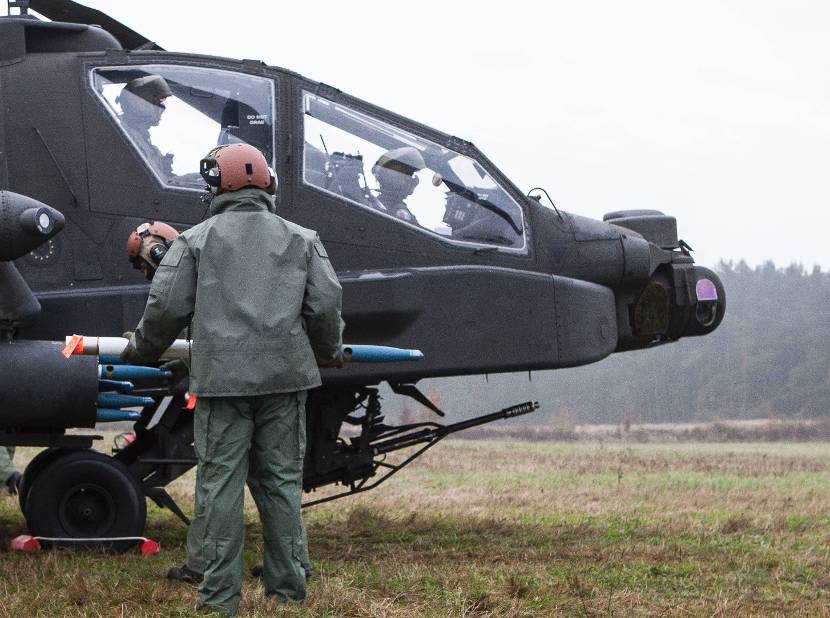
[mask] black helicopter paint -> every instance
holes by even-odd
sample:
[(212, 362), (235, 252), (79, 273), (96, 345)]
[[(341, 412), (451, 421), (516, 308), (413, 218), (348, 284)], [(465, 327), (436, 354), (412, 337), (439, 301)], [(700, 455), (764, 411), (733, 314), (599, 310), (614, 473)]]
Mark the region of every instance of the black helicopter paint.
[[(613, 353), (644, 348), (714, 331), (724, 315), (724, 291), (717, 275), (694, 264), (672, 218), (656, 211), (616, 211), (600, 222), (552, 209), (521, 193), (475, 146), (283, 69), (255, 62), (168, 52), (104, 14), (67, 0), (31, 0), (28, 5), (53, 22), (21, 14), (0, 19), (0, 441), (4, 444), (48, 446), (25, 470), (20, 503), (32, 533), (53, 537), (105, 537), (139, 535), (145, 523), (145, 495), (187, 520), (163, 488), (193, 466), (192, 413), (183, 409), (184, 384), (138, 383), (134, 393), (155, 398), (135, 424), (136, 439), (111, 457), (89, 450), (94, 436), (66, 433), (65, 429), (95, 426), (98, 389), (97, 358), (60, 356), (60, 343), (67, 334), (117, 335), (136, 326), (149, 288), (124, 258), (127, 234), (145, 219), (163, 220), (183, 229), (205, 217), (197, 160), (215, 144), (242, 139), (264, 150), (279, 174), (282, 216), (319, 231), (343, 284), (346, 341), (421, 348), (423, 362), (352, 366), (324, 372), (324, 385), (309, 397), (305, 490), (340, 483), (343, 496), (372, 488), (450, 432), (534, 410), (533, 402), (454, 424), (432, 422), (398, 426), (385, 424), (376, 385), (383, 382), (431, 407), (414, 385), (420, 378), (570, 367), (595, 362)], [(403, 148), (414, 158), (402, 193), (412, 218), (401, 220), (373, 188), (380, 156)], [(162, 75), (172, 92), (160, 117), (138, 130), (130, 119), (125, 84), (148, 75)], [(401, 465), (385, 463), (385, 454), (406, 447), (421, 447)], [(25, 14), (25, 1), (10, 3)]]

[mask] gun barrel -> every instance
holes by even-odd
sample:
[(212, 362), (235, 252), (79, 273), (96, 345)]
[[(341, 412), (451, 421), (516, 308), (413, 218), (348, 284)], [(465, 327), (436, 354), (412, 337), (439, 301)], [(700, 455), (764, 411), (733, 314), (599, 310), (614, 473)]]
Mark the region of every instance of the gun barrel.
[(497, 412), (464, 420), (445, 426), (432, 423), (425, 423), (419, 431), (390, 438), (372, 444), (372, 449), (375, 455), (383, 454), (418, 444), (430, 442), (441, 439), (453, 433), (495, 421), (514, 417), (534, 412), (539, 408), (539, 402), (529, 401), (505, 408)]

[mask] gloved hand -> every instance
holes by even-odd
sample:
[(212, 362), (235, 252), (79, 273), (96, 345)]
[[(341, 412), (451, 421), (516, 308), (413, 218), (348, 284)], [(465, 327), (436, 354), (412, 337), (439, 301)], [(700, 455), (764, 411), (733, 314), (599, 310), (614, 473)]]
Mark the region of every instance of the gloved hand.
[(185, 378), (189, 375), (189, 367), (186, 361), (182, 359), (177, 359), (166, 362), (158, 367), (162, 370), (172, 372), (171, 383), (177, 383)]
[(342, 351), (338, 351), (335, 357), (331, 361), (324, 363), (318, 363), (318, 366), (322, 368), (342, 368), (344, 364), (344, 357)]
[(10, 495), (14, 495), (18, 494), (19, 487), (22, 475), (19, 471), (14, 471), (8, 478), (5, 482), (6, 487)]
[(122, 352), (120, 357), (123, 362), (130, 364), (140, 362), (140, 359), (135, 348), (132, 344), (134, 332), (132, 331), (127, 331), (121, 334), (123, 338), (128, 339), (128, 344)]

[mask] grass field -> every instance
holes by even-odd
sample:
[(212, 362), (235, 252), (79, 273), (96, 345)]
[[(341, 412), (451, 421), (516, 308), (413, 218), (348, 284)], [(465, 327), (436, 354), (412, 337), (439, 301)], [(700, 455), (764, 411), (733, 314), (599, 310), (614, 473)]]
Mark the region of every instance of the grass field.
[[(619, 445), (470, 441), (455, 440), (442, 443), (377, 490), (308, 510), (306, 517), (315, 574), (305, 606), (284, 609), (265, 599), (258, 584), (246, 576), (242, 615), (255, 616), (736, 616), (830, 616), (830, 443)], [(148, 517), (148, 535), (161, 541), (162, 553), (148, 558), (69, 552), (17, 554), (0, 548), (0, 616), (189, 616), (196, 598), (194, 587), (170, 584), (161, 578), (168, 567), (183, 562), (185, 530), (169, 513), (152, 507)], [(23, 531), (25, 525), (13, 499), (0, 499), (0, 533), (5, 540)], [(247, 539), (245, 557), (247, 567), (257, 563), (262, 544), (254, 508), (246, 502)], [(189, 508), (192, 501), (192, 477), (174, 484), (172, 494)]]

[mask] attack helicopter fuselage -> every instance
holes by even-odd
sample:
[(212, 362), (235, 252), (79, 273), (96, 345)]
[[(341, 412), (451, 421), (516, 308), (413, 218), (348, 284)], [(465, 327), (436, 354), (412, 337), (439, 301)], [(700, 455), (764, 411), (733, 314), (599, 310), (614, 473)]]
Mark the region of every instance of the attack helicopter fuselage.
[[(421, 349), (425, 359), (323, 370), (323, 386), (310, 394), (307, 409), (308, 443), (304, 474), (305, 490), (341, 483), (345, 496), (374, 487), (446, 435), (479, 424), (534, 411), (533, 402), (448, 425), (429, 422), (395, 426), (384, 423), (376, 384), (383, 383), (443, 415), (414, 385), (421, 378), (571, 367), (595, 362), (615, 352), (644, 348), (712, 332), (724, 318), (724, 290), (715, 273), (695, 265), (670, 216), (651, 210), (615, 212), (598, 221), (549, 208), (518, 190), (473, 144), (424, 126), (297, 74), (261, 63), (164, 51), (107, 16), (67, 0), (32, 0), (31, 6), (57, 22), (24, 17), (0, 18), (0, 394), (9, 404), (0, 411), (0, 444), (51, 445), (25, 470), (20, 502), (32, 531), (49, 537), (120, 537), (140, 534), (144, 523), (144, 495), (186, 519), (163, 487), (194, 465), (192, 412), (183, 405), (186, 384), (152, 383), (134, 385), (145, 404), (134, 427), (135, 440), (109, 458), (72, 451), (92, 444), (92, 436), (64, 434), (69, 427), (88, 427), (111, 415), (96, 413), (102, 401), (130, 400), (97, 391), (127, 387), (102, 378), (111, 370), (102, 359), (62, 359), (56, 342), (73, 333), (112, 337), (136, 327), (150, 288), (125, 257), (129, 233), (146, 220), (161, 220), (183, 231), (207, 216), (198, 162), (214, 146), (242, 141), (261, 149), (279, 177), (278, 215), (318, 232), (343, 285), (344, 341)], [(89, 516), (81, 533), (66, 524), (77, 489), (92, 477), (108, 479), (95, 485), (106, 508)], [(387, 452), (420, 445), (401, 465), (384, 461)], [(76, 476), (50, 474), (71, 456)], [(80, 23), (93, 18), (109, 30)], [(358, 429), (340, 436), (344, 423)], [(142, 86), (156, 84), (155, 96)]]

